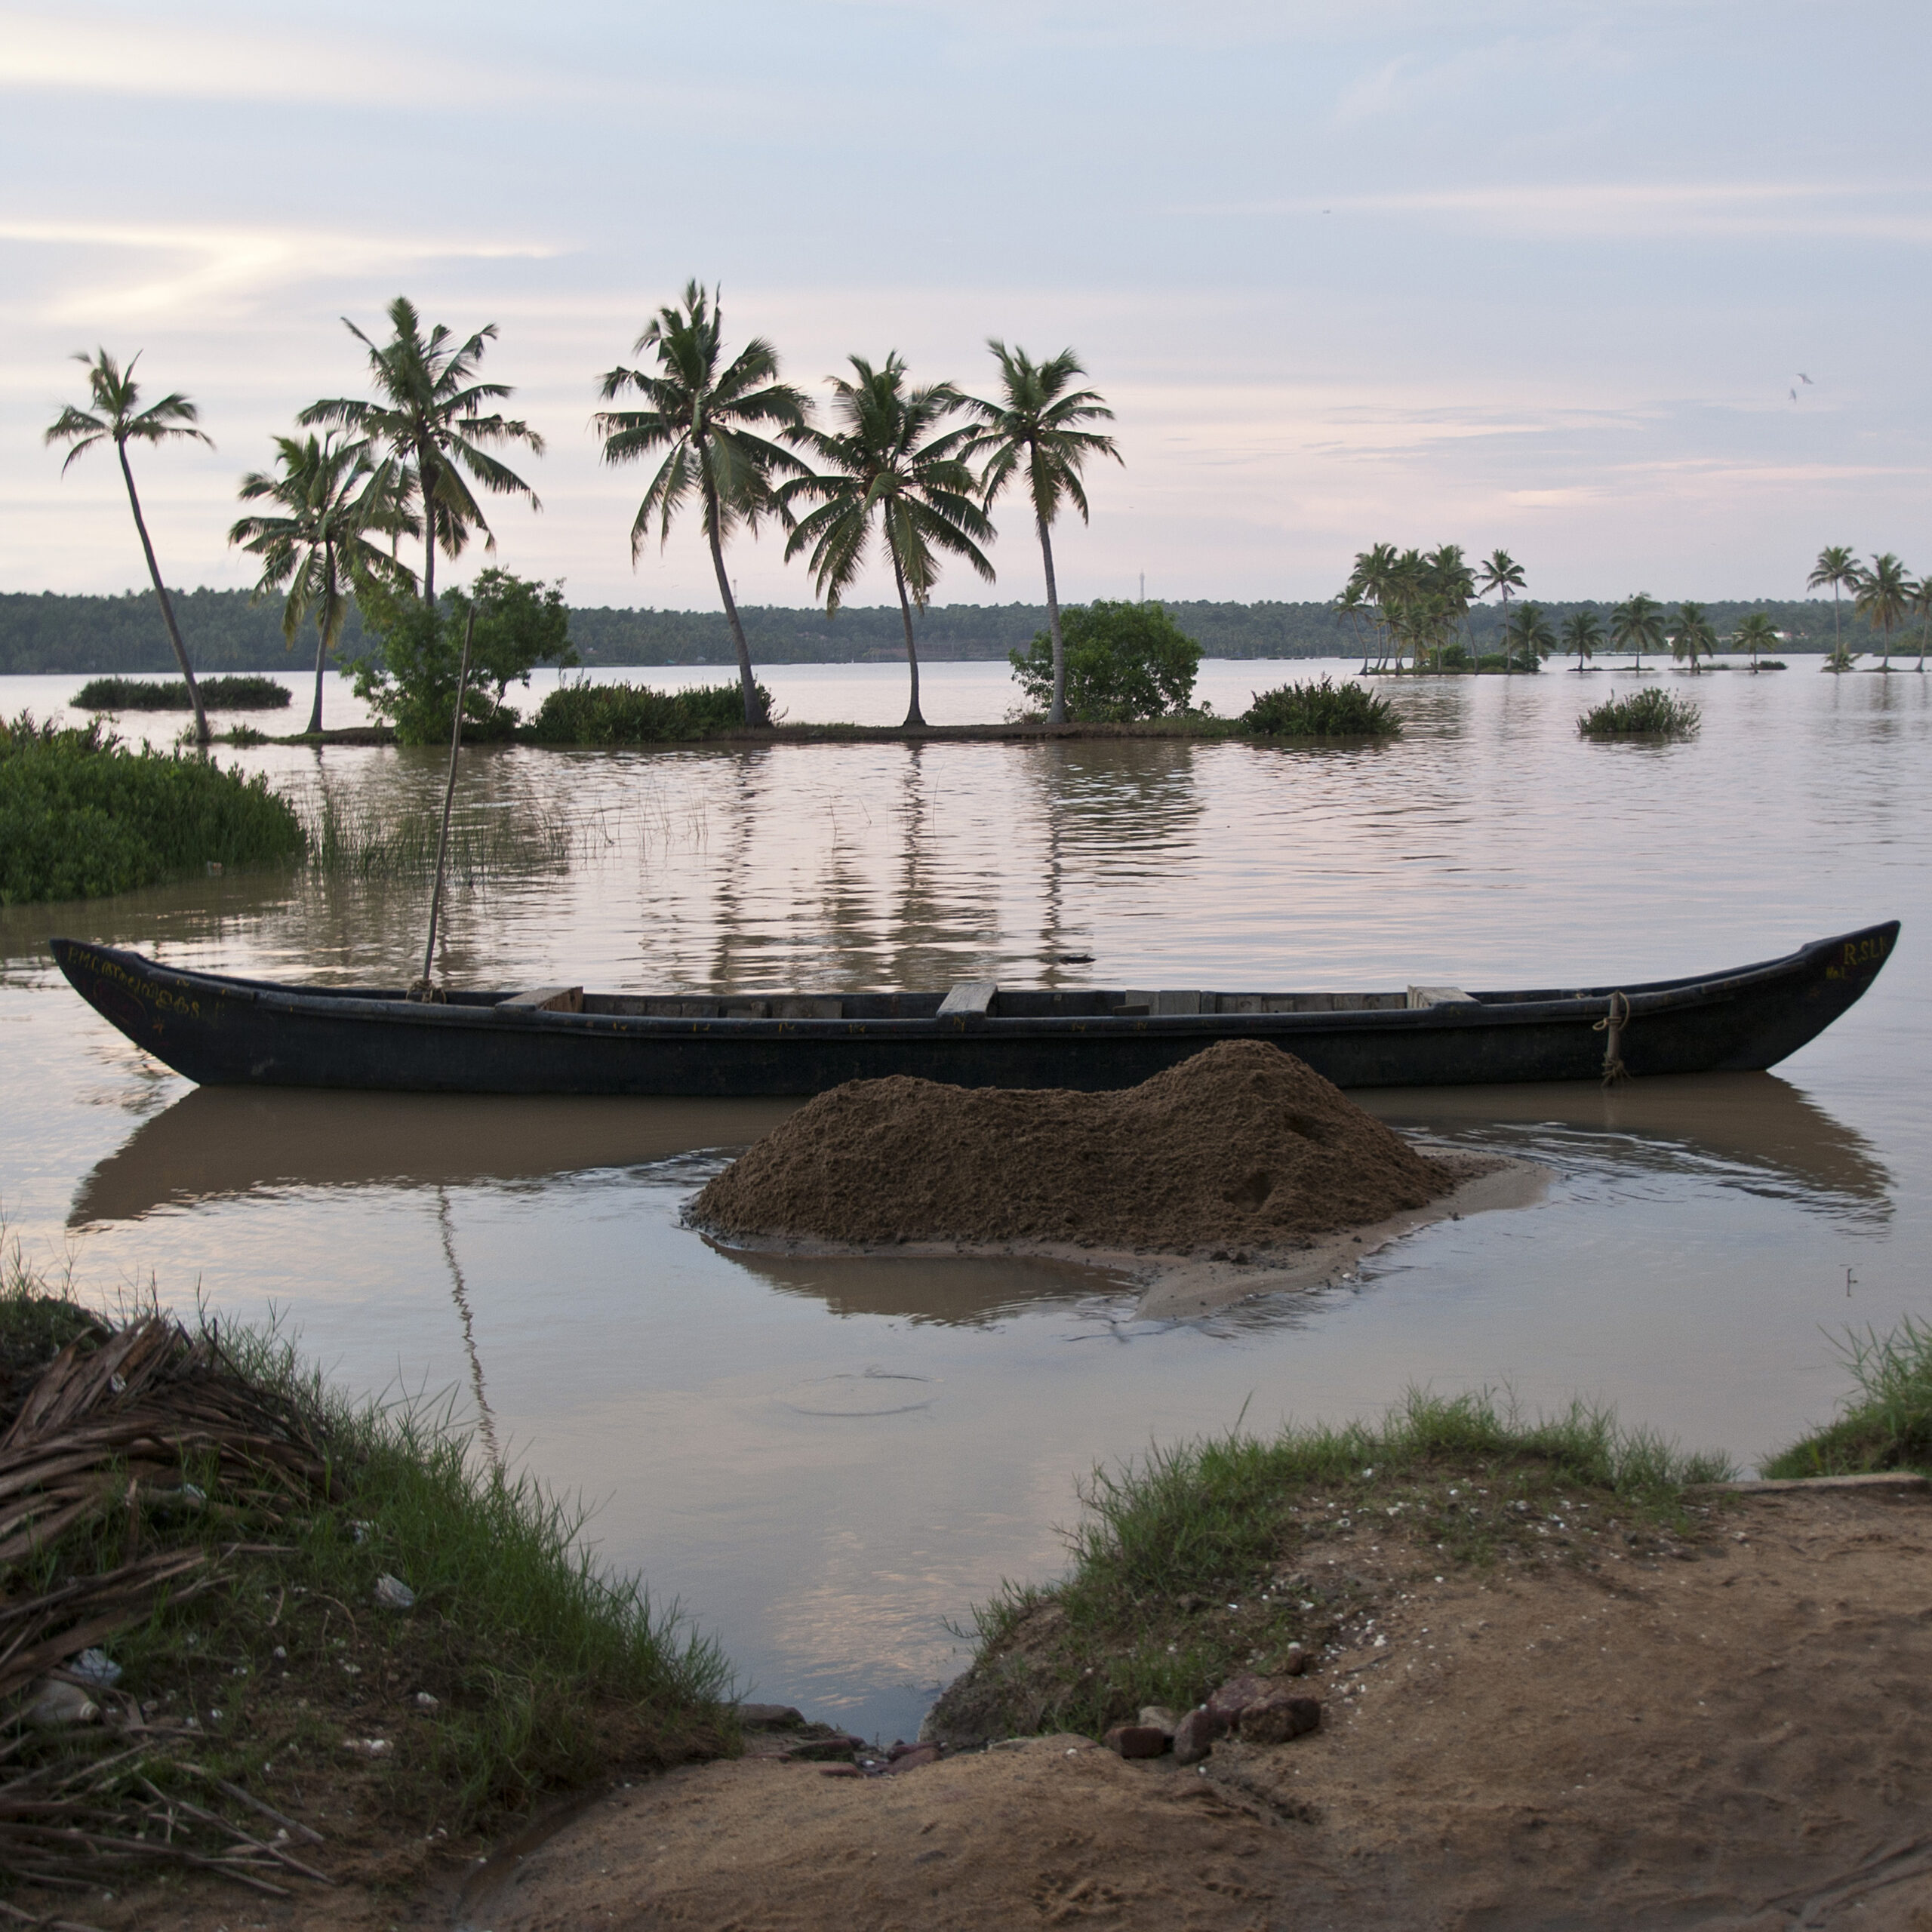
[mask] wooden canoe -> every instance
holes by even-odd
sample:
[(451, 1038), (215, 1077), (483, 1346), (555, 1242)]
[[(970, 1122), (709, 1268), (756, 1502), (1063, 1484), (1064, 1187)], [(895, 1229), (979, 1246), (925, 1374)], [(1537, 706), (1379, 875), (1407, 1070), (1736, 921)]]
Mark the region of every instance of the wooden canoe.
[(586, 994), (575, 988), (450, 992), (435, 1004), (413, 1001), (401, 988), (330, 987), (260, 981), (177, 969), (130, 951), (55, 938), (53, 954), (75, 991), (137, 1044), (198, 1084), (523, 1094), (753, 1097), (811, 1094), (850, 1080), (905, 1074), (960, 1085), (1106, 1090), (1132, 1086), (1222, 1039), (1264, 1039), (1295, 1054), (1343, 1088), (1583, 1080), (1602, 1076), (1614, 1008), (1619, 1057), (1631, 1076), (1768, 1069), (1809, 1041), (1863, 995), (1897, 943), (1896, 921), (1807, 945), (1783, 958), (1715, 974), (1617, 986), (1468, 993), (1450, 987), (1335, 994), (1021, 989), (976, 983), (946, 992), (723, 995)]

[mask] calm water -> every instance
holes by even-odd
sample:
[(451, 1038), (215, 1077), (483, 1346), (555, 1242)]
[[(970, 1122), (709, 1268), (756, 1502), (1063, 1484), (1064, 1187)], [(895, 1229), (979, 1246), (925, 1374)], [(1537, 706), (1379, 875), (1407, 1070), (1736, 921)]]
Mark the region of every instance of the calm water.
[[(1930, 1312), (1932, 974), (1924, 936), (1932, 854), (1932, 679), (1820, 675), (1802, 659), (1787, 673), (1667, 679), (1706, 706), (1702, 738), (1673, 747), (1585, 746), (1572, 730), (1580, 703), (1635, 683), (1623, 672), (1393, 687), (1410, 735), (1377, 751), (1158, 744), (817, 747), (589, 756), (502, 749), (467, 758), (459, 807), (470, 844), (499, 860), (456, 880), (444, 967), (460, 981), (709, 989), (1003, 983), (1294, 987), (1551, 984), (1655, 977), (1737, 964), (1886, 915), (1907, 922), (1901, 949), (1863, 1004), (1776, 1075), (1635, 1085), (1364, 1096), (1400, 1124), (1547, 1160), (1557, 1177), (1543, 1205), (1437, 1227), (1371, 1262), (1353, 1285), (1323, 1297), (1257, 1302), (1202, 1324), (1140, 1324), (1121, 1284), (1078, 1272), (1002, 1263), (753, 1262), (718, 1254), (678, 1224), (678, 1204), (783, 1104), (491, 1103), (198, 1092), (135, 1051), (64, 989), (43, 950), (50, 932), (95, 937), (216, 970), (337, 980), (414, 977), (427, 894), (424, 881), (225, 878), (96, 904), (0, 912), (0, 1201), (28, 1254), (102, 1295), (143, 1284), (250, 1319), (275, 1310), (349, 1386), (449, 1392), (521, 1463), (592, 1503), (600, 1549), (715, 1630), (759, 1691), (906, 1736), (958, 1654), (943, 1626), (1007, 1577), (1051, 1572), (1084, 1472), (1177, 1435), (1375, 1411), (1411, 1384), (1506, 1386), (1531, 1407), (1583, 1397), (1747, 1463), (1829, 1413), (1843, 1383), (1829, 1335)], [(434, 754), (264, 749), (223, 755), (270, 774), (302, 804), (387, 823), (438, 798)], [(897, 719), (904, 673), (886, 665), (774, 670), (766, 679), (793, 718)], [(935, 722), (1003, 716), (1014, 698), (1000, 666), (931, 666), (925, 706)], [(1259, 686), (1334, 666), (1209, 664), (1201, 689), (1223, 711)], [(77, 679), (0, 679), (0, 712), (57, 707)], [(330, 722), (354, 715), (332, 680)]]

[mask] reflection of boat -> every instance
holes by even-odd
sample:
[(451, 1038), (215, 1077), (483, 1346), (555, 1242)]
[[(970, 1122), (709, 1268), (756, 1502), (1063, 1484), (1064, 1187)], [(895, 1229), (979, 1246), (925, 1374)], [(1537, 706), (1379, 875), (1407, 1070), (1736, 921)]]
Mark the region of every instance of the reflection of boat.
[(586, 995), (580, 988), (454, 992), (417, 1002), (400, 989), (293, 986), (177, 971), (129, 952), (54, 939), (54, 955), (77, 991), (137, 1044), (202, 1084), (531, 1094), (752, 1097), (814, 1093), (851, 1079), (908, 1074), (960, 1085), (1109, 1089), (1135, 1084), (1221, 1039), (1264, 1039), (1291, 1051), (1344, 1088), (1587, 1079), (1616, 1060), (1634, 1075), (1764, 1069), (1804, 1045), (1860, 997), (1894, 948), (1899, 927), (1893, 922), (1810, 944), (1782, 958), (1718, 974), (1615, 987), (1469, 993), (1453, 988), (1316, 994), (1004, 989), (980, 982), (923, 993), (733, 996)]
[(191, 1091), (141, 1126), (81, 1183), (69, 1224), (134, 1219), (155, 1208), (278, 1188), (390, 1184), (408, 1187), (464, 1184), (480, 1179), (512, 1181), (601, 1168), (634, 1167), (705, 1147), (744, 1146), (768, 1130), (790, 1109), (783, 1102), (667, 1101), (641, 1103), (543, 1097), (511, 1100), (418, 1094), (384, 1096), (204, 1088)]
[(1608, 1153), (1618, 1167), (1704, 1173), (1721, 1185), (1781, 1195), (1829, 1211), (1880, 1218), (1890, 1216), (1891, 1177), (1870, 1143), (1783, 1080), (1767, 1073), (1749, 1073), (1634, 1081), (1606, 1090), (1597, 1083), (1485, 1088), (1478, 1091), (1384, 1090), (1367, 1097), (1372, 1112), (1392, 1124), (1454, 1139), (1464, 1128), (1478, 1129), (1485, 1146), (1508, 1145), (1512, 1128), (1539, 1158)]

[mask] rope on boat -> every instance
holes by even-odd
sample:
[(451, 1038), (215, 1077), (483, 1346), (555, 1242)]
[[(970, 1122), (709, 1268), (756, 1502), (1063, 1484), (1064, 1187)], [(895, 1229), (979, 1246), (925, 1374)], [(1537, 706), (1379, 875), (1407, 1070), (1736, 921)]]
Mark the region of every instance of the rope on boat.
[(1608, 1010), (1604, 1019), (1595, 1023), (1593, 1032), (1607, 1032), (1601, 1084), (1607, 1088), (1631, 1076), (1620, 1055), (1622, 1034), (1631, 1020), (1631, 1004), (1626, 994), (1619, 989), (1611, 995)]
[(476, 608), (472, 600), (468, 615), (456, 694), (451, 751), (422, 976), (409, 989), (408, 998), (420, 1002), (447, 1003), (447, 992), (435, 986), (432, 977), (434, 950), (441, 897), (460, 740), (462, 715)]

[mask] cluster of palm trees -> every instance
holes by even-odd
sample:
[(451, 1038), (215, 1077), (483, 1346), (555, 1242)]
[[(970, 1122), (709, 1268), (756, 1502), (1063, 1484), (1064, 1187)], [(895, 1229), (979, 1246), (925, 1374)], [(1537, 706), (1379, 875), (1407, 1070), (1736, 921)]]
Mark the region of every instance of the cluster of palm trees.
[(1881, 672), (1889, 672), (1894, 633), (1914, 616), (1920, 620), (1918, 672), (1924, 671), (1928, 631), (1932, 631), (1932, 575), (1915, 580), (1900, 558), (1890, 552), (1875, 555), (1869, 564), (1862, 564), (1849, 546), (1829, 546), (1822, 549), (1807, 582), (1807, 588), (1832, 589), (1834, 611), (1833, 648), (1825, 668), (1836, 672), (1849, 671), (1859, 654), (1847, 649), (1841, 632), (1841, 592), (1852, 592), (1854, 614), (1881, 635)]
[[(1632, 653), (1638, 672), (1645, 651), (1660, 655), (1666, 647), (1695, 674), (1701, 657), (1715, 654), (1720, 642), (1703, 605), (1686, 600), (1670, 610), (1646, 593), (1638, 592), (1612, 608), (1607, 632), (1596, 610), (1574, 610), (1554, 626), (1543, 608), (1527, 600), (1511, 605), (1527, 582), (1523, 567), (1503, 549), (1472, 565), (1459, 545), (1402, 551), (1386, 542), (1357, 555), (1350, 577), (1334, 605), (1351, 620), (1363, 645), (1363, 669), (1402, 670), (1404, 666), (1435, 670), (1481, 668), (1468, 620), (1472, 604), (1491, 593), (1500, 596), (1504, 617), (1500, 667), (1504, 672), (1535, 669), (1554, 653), (1576, 656), (1579, 672), (1604, 646)], [(1732, 640), (1733, 648), (1750, 652), (1755, 669), (1758, 653), (1779, 640), (1769, 617), (1757, 612), (1743, 619)]]
[[(632, 347), (641, 363), (605, 373), (593, 422), (608, 463), (661, 457), (631, 525), (634, 561), (654, 528), (663, 543), (681, 509), (696, 506), (735, 645), (746, 723), (761, 722), (756, 684), (724, 555), (734, 535), (775, 521), (787, 532), (786, 560), (804, 554), (818, 596), (834, 611), (860, 574), (876, 535), (891, 565), (904, 626), (911, 688), (907, 724), (922, 724), (912, 611), (925, 608), (946, 555), (993, 581), (992, 508), (1011, 485), (1024, 485), (1044, 564), (1054, 672), (1050, 722), (1065, 719), (1066, 669), (1051, 531), (1066, 504), (1088, 518), (1084, 466), (1120, 452), (1096, 424), (1112, 418), (1071, 349), (1041, 361), (991, 339), (998, 381), (991, 400), (973, 397), (949, 382), (915, 386), (896, 352), (878, 364), (853, 355), (851, 376), (833, 377), (825, 424), (805, 392), (781, 380), (777, 351), (755, 337), (729, 355), (717, 297), (695, 281), (651, 319)], [(420, 595), (433, 607), (438, 553), (454, 562), (477, 536), (495, 549), (481, 497), (521, 497), (541, 508), (533, 488), (495, 453), (514, 446), (541, 455), (542, 436), (498, 407), (513, 391), (479, 375), (494, 323), (461, 340), (400, 297), (389, 306), (386, 342), (344, 322), (368, 352), (371, 395), (320, 399), (299, 413), (296, 435), (276, 437), (275, 467), (244, 478), (241, 499), (265, 507), (235, 521), (228, 540), (260, 559), (260, 593), (282, 593), (284, 634), (291, 642), (312, 614), (318, 636), (310, 731), (321, 730), (324, 669), (357, 595)], [(132, 359), (123, 370), (104, 349), (75, 358), (88, 367), (91, 406), (67, 405), (45, 436), (70, 445), (66, 463), (96, 445), (114, 445), (172, 647), (189, 690), (198, 740), (209, 740), (205, 714), (141, 512), (128, 446), (188, 437), (208, 443), (195, 403), (177, 392), (143, 408)], [(420, 578), (400, 557), (404, 538), (422, 541)]]

